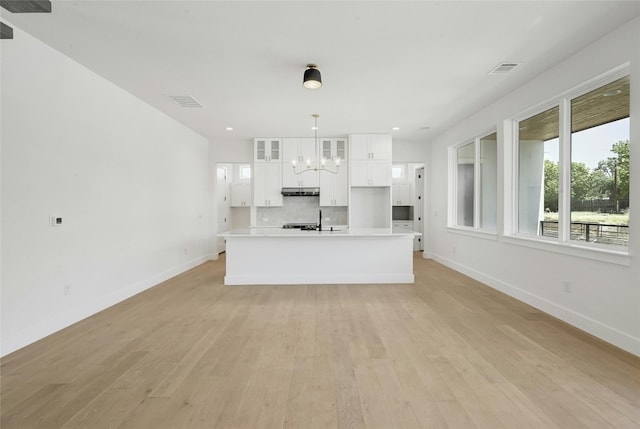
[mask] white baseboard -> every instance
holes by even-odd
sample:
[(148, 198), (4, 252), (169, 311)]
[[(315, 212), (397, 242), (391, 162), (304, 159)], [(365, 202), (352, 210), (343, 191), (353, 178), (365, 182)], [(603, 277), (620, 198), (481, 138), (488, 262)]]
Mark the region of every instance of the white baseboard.
[(57, 315), (45, 322), (29, 327), (17, 332), (14, 338), (7, 339), (3, 337), (0, 346), (0, 356), (5, 356), (28, 345), (110, 307), (169, 279), (207, 261), (209, 257), (205, 255), (184, 263), (144, 280), (139, 281), (127, 287), (119, 289), (111, 294), (98, 297), (94, 300), (80, 303), (73, 309)]
[(458, 263), (431, 253), (428, 257), (452, 269), (462, 273), (495, 289), (532, 306), (594, 336), (635, 355), (640, 356), (640, 339), (632, 336), (572, 310), (497, 279)]

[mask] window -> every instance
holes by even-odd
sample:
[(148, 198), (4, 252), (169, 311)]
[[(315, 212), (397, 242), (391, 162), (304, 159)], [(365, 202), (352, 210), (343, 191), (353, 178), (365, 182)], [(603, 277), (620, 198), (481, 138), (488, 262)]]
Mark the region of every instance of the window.
[(515, 122), (515, 130), (517, 137), (517, 232), (559, 242), (604, 247), (628, 245), (629, 229), (629, 148), (630, 144), (629, 109), (629, 77), (619, 72), (615, 75), (584, 87), (558, 99), (555, 104), (543, 111)]
[(474, 227), (474, 202), (475, 188), (474, 184), (475, 174), (475, 143), (468, 143), (457, 149), (457, 172), (456, 176), (457, 182), (457, 200), (456, 210), (457, 216), (457, 225)]
[(397, 180), (403, 180), (405, 175), (404, 174), (404, 166), (398, 165), (393, 165), (392, 168), (392, 179)]
[(242, 180), (249, 180), (251, 177), (251, 169), (250, 165), (241, 165), (239, 168), (239, 179)]
[(629, 138), (630, 133), (629, 120), (629, 77), (627, 76), (583, 94), (571, 100), (571, 159), (570, 240), (628, 246), (629, 228)]
[[(559, 121), (559, 107), (556, 106), (518, 122), (518, 232), (525, 234), (542, 235), (542, 225), (540, 221), (545, 212), (557, 212), (558, 202), (558, 171), (557, 164), (550, 160), (557, 160), (559, 155), (558, 139)], [(551, 223), (547, 228), (547, 234), (551, 232)]]
[(455, 159), (454, 190), (455, 194), (452, 221), (455, 226), (470, 227), (476, 229), (496, 231), (497, 205), (497, 133), (493, 133), (476, 138), (454, 148), (453, 155)]

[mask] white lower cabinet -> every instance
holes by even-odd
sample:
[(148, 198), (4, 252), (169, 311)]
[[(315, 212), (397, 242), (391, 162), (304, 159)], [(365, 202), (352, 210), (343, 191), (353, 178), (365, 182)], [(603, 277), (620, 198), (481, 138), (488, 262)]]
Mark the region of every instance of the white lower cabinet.
[[(392, 232), (396, 233), (411, 232), (415, 232), (414, 227), (414, 221), (392, 221)], [(418, 251), (421, 250), (421, 237), (414, 237), (414, 251)]]
[(283, 202), (282, 191), (282, 163), (254, 163), (254, 205), (258, 207), (271, 206), (282, 206)]

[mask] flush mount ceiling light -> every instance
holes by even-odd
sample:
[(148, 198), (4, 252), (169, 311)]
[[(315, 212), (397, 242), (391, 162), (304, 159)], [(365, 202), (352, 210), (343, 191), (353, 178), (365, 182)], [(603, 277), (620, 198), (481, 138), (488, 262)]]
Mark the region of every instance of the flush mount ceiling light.
[(317, 67), (317, 65), (313, 64), (308, 64), (306, 69), (304, 73), (303, 84), (304, 87), (310, 89), (316, 89), (322, 86), (321, 74)]

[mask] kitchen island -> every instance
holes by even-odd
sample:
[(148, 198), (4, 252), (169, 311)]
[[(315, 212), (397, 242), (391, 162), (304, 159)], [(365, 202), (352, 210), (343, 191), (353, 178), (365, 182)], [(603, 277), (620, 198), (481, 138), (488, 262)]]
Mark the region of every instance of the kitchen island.
[(395, 283), (413, 283), (413, 240), (417, 232), (392, 233), (390, 228), (352, 229), (313, 231), (290, 230), (272, 227), (261, 227), (231, 231), (221, 235), (226, 239), (226, 274), (224, 280), (225, 285), (318, 284)]

